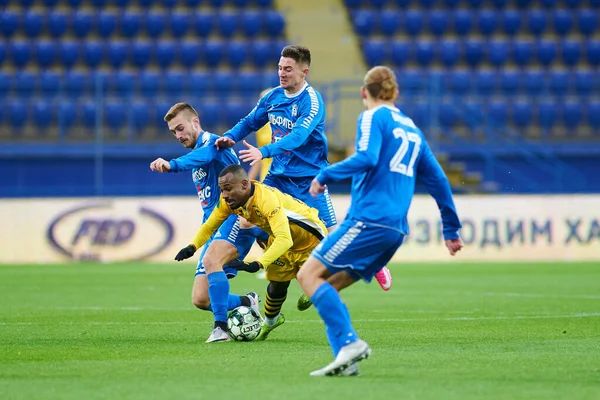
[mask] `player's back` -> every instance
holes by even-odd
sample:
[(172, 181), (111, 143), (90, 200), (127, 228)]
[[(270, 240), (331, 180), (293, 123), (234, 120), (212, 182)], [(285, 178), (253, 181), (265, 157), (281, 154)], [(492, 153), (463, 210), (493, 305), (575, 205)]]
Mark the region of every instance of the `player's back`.
[[(357, 147), (359, 151), (366, 151), (370, 155), (373, 167), (362, 173), (354, 176), (352, 187), (352, 203), (347, 217), (399, 229), (407, 235), (408, 227), (406, 216), (413, 197), (417, 172), (424, 155), (426, 156), (426, 163), (431, 163), (431, 151), (422, 133), (412, 120), (395, 107), (380, 106), (361, 113), (358, 123)], [(425, 169), (426, 174), (431, 173), (430, 169)]]

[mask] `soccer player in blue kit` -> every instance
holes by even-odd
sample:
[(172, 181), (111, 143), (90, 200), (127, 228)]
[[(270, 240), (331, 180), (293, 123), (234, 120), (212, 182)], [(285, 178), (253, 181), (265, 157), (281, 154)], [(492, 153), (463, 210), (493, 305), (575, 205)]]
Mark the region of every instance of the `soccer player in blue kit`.
[[(200, 309), (213, 311), (215, 319), (215, 326), (207, 342), (228, 341), (227, 328), (227, 311), (242, 305), (251, 307), (260, 315), (258, 304), (259, 299), (257, 293), (251, 292), (244, 296), (229, 294), (229, 286), (228, 279), (237, 275), (237, 270), (226, 266), (230, 261), (243, 260), (256, 240), (268, 241), (268, 236), (263, 230), (248, 223), (241, 217), (232, 214), (203, 248), (197, 265), (192, 293), (193, 304)], [(217, 150), (214, 144), (219, 136), (202, 130), (197, 111), (188, 103), (177, 103), (171, 107), (164, 118), (174, 136), (183, 146), (192, 150), (187, 154), (169, 161), (159, 158), (150, 164), (150, 169), (161, 173), (170, 172), (192, 171), (192, 177), (204, 210), (203, 223), (207, 220), (215, 206), (219, 203), (220, 195), (218, 176), (222, 169), (231, 164), (239, 164), (238, 158), (232, 149)]]
[(325, 324), (327, 335), (335, 360), (323, 368), (312, 372), (312, 376), (358, 375), (358, 362), (372, 354), (369, 345), (358, 337), (351, 323), (349, 313), (339, 294), (326, 280), (336, 275), (343, 289), (361, 279), (370, 282), (377, 270), (389, 261), (399, 248), (409, 231), (407, 217), (417, 177), (425, 184), (429, 193), (436, 201), (441, 213), (445, 244), (452, 256), (464, 246), (457, 231), (462, 228), (454, 204), (451, 189), (447, 178), (428, 145), (423, 134), (413, 121), (393, 105), (398, 95), (398, 87), (393, 70), (378, 65), (367, 72), (361, 92), (366, 109), (359, 117), (357, 127), (356, 154), (321, 171), (312, 182), (309, 194), (316, 196), (323, 192), (327, 183), (352, 177), (351, 204), (344, 222), (319, 244), (297, 275), (301, 287), (311, 300)]

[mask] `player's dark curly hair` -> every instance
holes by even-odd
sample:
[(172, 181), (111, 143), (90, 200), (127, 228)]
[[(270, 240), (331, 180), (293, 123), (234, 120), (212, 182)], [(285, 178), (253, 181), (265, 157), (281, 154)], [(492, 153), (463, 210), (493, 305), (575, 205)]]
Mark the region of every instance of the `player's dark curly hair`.
[(296, 45), (291, 45), (284, 47), (281, 53), (281, 57), (292, 58), (296, 63), (300, 64), (304, 64), (310, 67), (311, 61), (311, 55), (310, 51), (307, 47)]
[(364, 86), (373, 98), (388, 101), (394, 101), (398, 94), (398, 86), (395, 74), (390, 68), (383, 66), (376, 66), (369, 70), (365, 76), (364, 81)]

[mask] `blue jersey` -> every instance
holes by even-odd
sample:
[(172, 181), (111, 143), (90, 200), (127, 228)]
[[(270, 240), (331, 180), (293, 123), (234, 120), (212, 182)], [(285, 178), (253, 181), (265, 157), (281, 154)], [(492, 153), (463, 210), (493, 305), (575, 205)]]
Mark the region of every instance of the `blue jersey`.
[(201, 132), (198, 138), (194, 149), (187, 154), (170, 161), (171, 172), (178, 172), (186, 170), (192, 170), (192, 178), (202, 205), (204, 213), (204, 221), (208, 218), (214, 207), (219, 203), (220, 195), (220, 191), (218, 185), (218, 177), (221, 171), (227, 166), (233, 164), (239, 164), (239, 161), (233, 149), (217, 150), (215, 146), (215, 142), (220, 136), (207, 132)]
[(409, 232), (407, 214), (413, 197), (416, 177), (422, 180), (429, 192), (435, 199), (441, 212), (445, 239), (456, 239), (461, 226), (455, 208), (449, 183), (440, 165), (433, 154), (420, 130), (411, 119), (394, 107), (380, 106), (364, 112), (359, 116), (357, 130), (356, 153), (345, 160), (323, 170), (317, 177), (318, 181), (323, 184), (352, 177), (352, 202), (346, 218), (375, 224), (396, 229), (405, 235)]
[(329, 165), (327, 160), (328, 152), (327, 140), (324, 133), (325, 107), (320, 93), (306, 83), (299, 92), (292, 95), (287, 94), (282, 87), (277, 87), (263, 96), (251, 112), (230, 130), (225, 133), (223, 137), (228, 137), (237, 142), (241, 140), (254, 131), (258, 130), (269, 121), (272, 131), (271, 143), (260, 148), (263, 158), (272, 158), (269, 174), (289, 177), (314, 177), (321, 170)]

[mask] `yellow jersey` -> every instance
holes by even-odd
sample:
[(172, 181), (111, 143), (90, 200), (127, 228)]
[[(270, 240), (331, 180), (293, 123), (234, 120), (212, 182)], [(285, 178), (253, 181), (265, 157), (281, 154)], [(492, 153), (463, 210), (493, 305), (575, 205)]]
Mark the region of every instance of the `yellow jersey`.
[(191, 243), (198, 249), (208, 241), (213, 234), (231, 214), (236, 214), (264, 230), (272, 239), (272, 243), (258, 260), (264, 268), (271, 264), (286, 252), (301, 252), (315, 246), (314, 240), (307, 240), (306, 232), (310, 233), (319, 240), (323, 239), (327, 233), (327, 229), (318, 216), (318, 211), (302, 202), (274, 188), (252, 180), (252, 195), (244, 206), (233, 210), (229, 206), (221, 196), (218, 204), (213, 210), (209, 218), (200, 228)]
[[(272, 139), (272, 132), (271, 128), (270, 123), (266, 123), (263, 127), (256, 131), (256, 135), (257, 147), (260, 148), (271, 143)], [(262, 182), (267, 174), (271, 164), (272, 158), (262, 158), (261, 162), (260, 181)]]

